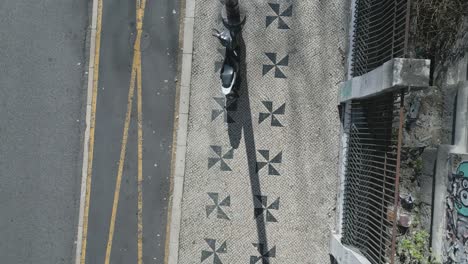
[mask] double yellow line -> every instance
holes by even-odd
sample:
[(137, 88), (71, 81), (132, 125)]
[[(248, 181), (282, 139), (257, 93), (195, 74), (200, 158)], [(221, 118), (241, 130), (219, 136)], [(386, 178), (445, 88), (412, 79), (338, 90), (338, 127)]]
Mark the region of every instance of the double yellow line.
[[(143, 144), (142, 119), (142, 93), (141, 60), (141, 40), (146, 0), (136, 0), (136, 16), (137, 34), (134, 45), (134, 51), (127, 105), (127, 110), (125, 118), (118, 170), (114, 194), (113, 204), (106, 249), (105, 264), (109, 264), (112, 248), (112, 244), (114, 235), (116, 218), (120, 192), (126, 150), (128, 138), (128, 132), (130, 124), (132, 107), (136, 80), (137, 92), (138, 148), (138, 163), (137, 186), (138, 197), (137, 200), (137, 264), (143, 264), (143, 245), (142, 241), (143, 237), (143, 199), (142, 152)], [(96, 43), (94, 69), (93, 89), (91, 111), (89, 148), (88, 159), (88, 176), (86, 184), (85, 209), (83, 223), (82, 245), (80, 263), (85, 264), (86, 256), (86, 250), (91, 184), (94, 143), (95, 119), (99, 68), (99, 60), (102, 24), (102, 0), (98, 0), (96, 36)]]

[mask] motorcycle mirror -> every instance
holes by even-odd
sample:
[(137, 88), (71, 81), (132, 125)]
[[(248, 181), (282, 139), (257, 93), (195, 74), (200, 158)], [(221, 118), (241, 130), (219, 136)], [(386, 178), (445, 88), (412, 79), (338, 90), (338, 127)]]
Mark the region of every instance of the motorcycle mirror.
[(212, 30), (214, 31), (212, 34), (213, 36), (218, 37), (220, 36), (221, 32), (218, 30), (213, 28)]

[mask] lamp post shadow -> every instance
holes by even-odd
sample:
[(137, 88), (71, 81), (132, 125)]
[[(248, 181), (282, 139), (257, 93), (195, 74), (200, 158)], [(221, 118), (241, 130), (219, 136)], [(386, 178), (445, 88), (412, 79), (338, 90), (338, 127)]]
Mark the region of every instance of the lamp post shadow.
[[(255, 137), (253, 129), (253, 125), (252, 114), (250, 105), (249, 90), (247, 78), (246, 57), (246, 46), (241, 32), (238, 33), (240, 54), (240, 67), (238, 88), (239, 98), (235, 99), (236, 101), (228, 102), (225, 104), (237, 104), (237, 111), (231, 112), (231, 116), (235, 122), (228, 123), (228, 133), (231, 147), (237, 149), (242, 139), (242, 134), (244, 140), (246, 151), (252, 198), (252, 203), (255, 208), (257, 196), (262, 194), (259, 176), (257, 169), (257, 165), (256, 152)], [(268, 249), (267, 233), (264, 215), (263, 214), (255, 218), (258, 238), (258, 243), (263, 245), (263, 248)], [(252, 215), (254, 216), (254, 210), (252, 210)]]

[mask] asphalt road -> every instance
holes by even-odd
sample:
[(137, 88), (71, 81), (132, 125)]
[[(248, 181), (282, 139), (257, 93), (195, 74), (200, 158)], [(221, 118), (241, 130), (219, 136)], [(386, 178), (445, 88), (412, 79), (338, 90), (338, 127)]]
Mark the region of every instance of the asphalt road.
[[(147, 0), (141, 46), (142, 67), (143, 165), (143, 263), (163, 263), (165, 247), (165, 239), (173, 133), (173, 126), (175, 102), (178, 38), (178, 24), (179, 12), (178, 1), (168, 0)], [(130, 84), (133, 54), (133, 45), (136, 33), (135, 1), (103, 1), (103, 9), (98, 91), (96, 113), (96, 123), (92, 177), (86, 257), (86, 263), (104, 263), (108, 240), (121, 147), (127, 109), (127, 100)], [(137, 155), (137, 99), (135, 91), (123, 170), (122, 182), (116, 216), (110, 263), (137, 263)]]
[(62, 0), (19, 0), (11, 1), (0, 1), (0, 186), (0, 262), (11, 264), (41, 264), (72, 263), (74, 256), (73, 251), (77, 225), (82, 158), (82, 134), (84, 130), (84, 106), (86, 94), (85, 55), (84, 47), (88, 20), (88, 1)]
[[(79, 209), (87, 88), (87, 72), (88, 48), (85, 43), (91, 1), (55, 0), (34, 0), (0, 1), (0, 117), (0, 263), (19, 264), (31, 263), (38, 264), (73, 263)], [(179, 12), (178, 1), (166, 0), (147, 0), (142, 41), (142, 52), (143, 178), (143, 263), (163, 263), (171, 160), (178, 44), (178, 24)], [(127, 103), (136, 27), (135, 22), (135, 0), (119, 1), (104, 1), (96, 119), (94, 159), (89, 217), (86, 263), (103, 263), (106, 247)], [(121, 192), (119, 198), (111, 258), (111, 263), (137, 263), (137, 107), (135, 94), (130, 125)]]

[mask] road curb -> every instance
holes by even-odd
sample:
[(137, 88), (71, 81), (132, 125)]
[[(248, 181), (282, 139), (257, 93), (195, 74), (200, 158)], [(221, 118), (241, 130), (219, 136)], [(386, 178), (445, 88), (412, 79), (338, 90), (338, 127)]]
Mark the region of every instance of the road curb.
[(177, 113), (177, 124), (176, 140), (174, 145), (175, 151), (174, 169), (172, 175), (173, 179), (170, 215), (169, 240), (167, 256), (168, 264), (177, 264), (178, 260), (179, 239), (181, 219), (182, 209), (181, 211), (183, 189), (185, 170), (185, 163), (188, 128), (188, 119), (190, 92), (193, 45), (194, 15), (195, 13), (195, 0), (185, 0), (185, 10), (183, 20), (183, 47), (180, 76), (179, 97)]
[(88, 158), (90, 135), (91, 110), (94, 73), (95, 54), (96, 46), (96, 34), (97, 22), (98, 0), (93, 0), (92, 7), (90, 34), (90, 44), (88, 68), (88, 74), (87, 91), (86, 104), (85, 127), (85, 131), (83, 147), (82, 168), (82, 174), (80, 194), (79, 214), (77, 231), (75, 257), (75, 264), (80, 264), (83, 239), (83, 230), (84, 212), (88, 173)]

